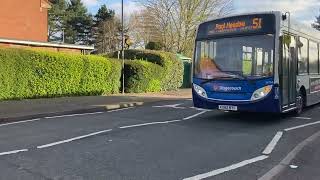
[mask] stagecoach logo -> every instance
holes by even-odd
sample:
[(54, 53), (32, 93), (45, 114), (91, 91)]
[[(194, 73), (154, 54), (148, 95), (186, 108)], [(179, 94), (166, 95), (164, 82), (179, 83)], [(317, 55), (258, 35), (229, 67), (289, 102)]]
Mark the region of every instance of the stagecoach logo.
[(224, 86), (214, 85), (213, 87), (214, 91), (226, 91), (224, 92), (233, 91), (241, 91), (242, 89), (242, 87), (238, 87)]

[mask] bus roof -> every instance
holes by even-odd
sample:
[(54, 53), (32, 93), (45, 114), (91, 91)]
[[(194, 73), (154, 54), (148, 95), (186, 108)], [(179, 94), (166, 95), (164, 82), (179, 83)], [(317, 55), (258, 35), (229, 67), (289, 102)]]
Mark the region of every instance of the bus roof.
[[(316, 30), (316, 29), (311, 27), (311, 25), (309, 26), (299, 22), (293, 19), (293, 20), (291, 19), (290, 25), (289, 32), (297, 35), (306, 37), (307, 38), (312, 39), (319, 42), (320, 44), (320, 31)], [(282, 21), (281, 26), (283, 30), (284, 30), (288, 29), (288, 21)]]

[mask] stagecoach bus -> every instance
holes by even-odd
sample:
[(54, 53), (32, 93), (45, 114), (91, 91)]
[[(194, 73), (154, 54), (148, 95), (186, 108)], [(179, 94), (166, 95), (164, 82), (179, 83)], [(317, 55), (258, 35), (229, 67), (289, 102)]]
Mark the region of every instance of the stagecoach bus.
[(193, 67), (193, 101), (195, 107), (209, 109), (217, 109), (225, 111), (266, 112), (283, 113), (293, 111), (297, 113), (301, 113), (304, 107), (320, 102), (319, 48), (320, 38), (320, 33), (314, 29), (291, 20), (290, 13), (274, 12), (265, 12), (261, 13), (256, 13), (225, 17), (205, 22), (199, 25), (196, 38)]

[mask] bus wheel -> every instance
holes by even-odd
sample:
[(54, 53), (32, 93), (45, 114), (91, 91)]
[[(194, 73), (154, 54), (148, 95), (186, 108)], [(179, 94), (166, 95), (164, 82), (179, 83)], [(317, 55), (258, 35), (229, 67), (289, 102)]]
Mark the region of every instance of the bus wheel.
[(303, 110), (304, 106), (304, 98), (302, 94), (300, 92), (298, 96), (296, 99), (296, 114), (301, 114)]

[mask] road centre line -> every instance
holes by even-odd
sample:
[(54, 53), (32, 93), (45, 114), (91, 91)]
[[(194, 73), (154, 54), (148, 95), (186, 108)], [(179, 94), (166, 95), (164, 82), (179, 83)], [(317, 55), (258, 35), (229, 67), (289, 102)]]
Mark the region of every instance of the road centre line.
[(76, 114), (62, 115), (58, 116), (46, 117), (43, 118), (48, 119), (60, 118), (67, 117), (82, 116), (88, 115), (92, 115), (106, 113), (104, 112), (92, 112), (94, 113), (90, 113)]
[(319, 124), (320, 124), (320, 121), (315, 122), (311, 123), (310, 123), (297, 126), (285, 129), (283, 130), (287, 132), (288, 131), (290, 131), (302, 128), (314, 125)]
[(99, 131), (99, 132), (92, 133), (85, 135), (72, 138), (56, 142), (51, 143), (49, 144), (38, 146), (36, 147), (39, 149), (47, 148), (50, 147), (66, 143), (82, 139), (94, 136), (108, 132), (112, 131), (112, 129), (108, 129), (108, 130)]
[(24, 123), (38, 121), (42, 119), (38, 118), (36, 119), (34, 119), (22, 121), (14, 122), (10, 123), (0, 124), (0, 127), (12, 125), (16, 124), (20, 124)]
[(276, 134), (267, 146), (262, 153), (262, 154), (267, 155), (271, 154), (274, 149), (279, 141), (283, 135), (283, 132), (281, 131), (277, 132)]
[(27, 149), (20, 149), (22, 150), (17, 150), (5, 152), (1, 152), (0, 155), (1, 156), (7, 155), (20, 153), (21, 152), (25, 152), (29, 150)]
[(199, 180), (215, 176), (229, 171), (234, 170), (247, 165), (260, 161), (267, 159), (270, 156), (262, 155), (251, 159), (245, 160), (241, 162), (234, 164), (231, 165), (223, 168), (218, 169), (205, 173), (201, 174), (191, 177), (183, 179), (184, 180)]
[(295, 117), (293, 118), (306, 120), (311, 120), (313, 118), (305, 117)]

